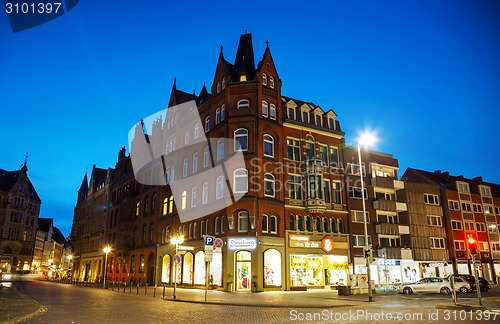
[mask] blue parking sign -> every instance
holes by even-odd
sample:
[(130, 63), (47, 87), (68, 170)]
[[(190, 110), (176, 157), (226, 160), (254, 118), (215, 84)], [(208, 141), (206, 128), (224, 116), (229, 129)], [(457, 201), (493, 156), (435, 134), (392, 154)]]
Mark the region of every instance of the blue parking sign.
[(205, 246), (213, 246), (214, 244), (214, 240), (216, 239), (212, 236), (205, 236)]

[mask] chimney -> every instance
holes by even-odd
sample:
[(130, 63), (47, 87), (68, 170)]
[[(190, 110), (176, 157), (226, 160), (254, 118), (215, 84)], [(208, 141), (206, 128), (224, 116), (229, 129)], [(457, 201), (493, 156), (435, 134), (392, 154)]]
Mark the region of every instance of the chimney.
[(441, 174), (441, 170), (438, 170), (434, 171), (434, 173), (440, 175)]
[(478, 177), (473, 178), (474, 181), (483, 182), (482, 176), (478, 176)]
[(447, 171), (442, 173), (444, 174), (443, 175), (447, 178), (449, 178), (449, 172)]

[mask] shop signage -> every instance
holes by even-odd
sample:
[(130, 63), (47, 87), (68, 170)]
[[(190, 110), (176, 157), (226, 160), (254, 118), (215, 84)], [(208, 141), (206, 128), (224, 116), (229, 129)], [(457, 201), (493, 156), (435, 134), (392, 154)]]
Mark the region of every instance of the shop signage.
[(213, 250), (206, 250), (204, 256), (205, 262), (212, 262), (213, 260)]
[(481, 259), (484, 260), (490, 260), (491, 258), (491, 254), (488, 252), (481, 252)]
[(438, 262), (434, 263), (429, 263), (428, 267), (445, 267), (447, 266), (447, 262)]
[(334, 248), (334, 244), (333, 240), (329, 237), (324, 237), (326, 238), (323, 238), (321, 242), (322, 242), (322, 248), (326, 253), (330, 253)]
[(400, 265), (400, 260), (388, 259), (380, 259), (377, 261), (378, 265), (383, 266), (389, 266)]
[(257, 240), (254, 238), (241, 238), (235, 239), (232, 238), (228, 239), (228, 245), (229, 249), (255, 249), (257, 245)]
[(321, 242), (319, 241), (290, 241), (290, 247), (310, 248), (320, 248), (321, 244)]

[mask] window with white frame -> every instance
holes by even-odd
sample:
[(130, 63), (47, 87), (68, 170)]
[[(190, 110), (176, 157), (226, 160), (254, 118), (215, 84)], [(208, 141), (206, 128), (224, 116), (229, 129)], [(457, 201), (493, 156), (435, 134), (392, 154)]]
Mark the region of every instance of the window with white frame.
[(210, 116), (206, 117), (205, 122), (205, 132), (208, 132), (210, 129), (210, 117), (208, 117)]
[(489, 224), (488, 227), (488, 232), (493, 233), (497, 233), (498, 229), (497, 230), (497, 225), (495, 224)]
[(481, 232), (486, 232), (486, 228), (485, 223), (476, 223), (476, 231)]
[(262, 101), (262, 116), (264, 117), (268, 117), (269, 113), (269, 109), (267, 101)]
[(475, 229), (474, 222), (469, 222), (465, 221), (464, 223), (465, 227), (464, 225), (466, 231), (475, 231)]
[(217, 108), (216, 111), (216, 124), (219, 124), (220, 122), (220, 108)]
[(263, 86), (267, 86), (267, 75), (264, 73), (262, 73), (262, 82)]
[(316, 114), (315, 116), (315, 120), (316, 126), (320, 126), (321, 128), (322, 124), (322, 119), (321, 115)]
[(459, 203), (458, 201), (450, 200), (449, 203), (449, 209), (452, 210), (457, 210), (461, 209), (459, 207)]
[(400, 247), (400, 240), (399, 236), (387, 235), (379, 235), (379, 246), (382, 247)]
[(465, 242), (460, 240), (455, 240), (454, 242), (455, 250), (461, 251), (465, 251), (466, 247), (465, 249)]
[(329, 163), (328, 158), (328, 147), (325, 145), (320, 145), (320, 158), (324, 166), (328, 166)]
[(217, 143), (217, 160), (220, 160), (224, 158), (224, 138), (220, 138)]
[(339, 181), (332, 181), (333, 195), (333, 203), (336, 204), (342, 204), (341, 186), (341, 182)]
[(198, 153), (195, 153), (193, 156), (193, 172), (196, 172), (198, 168)]
[(469, 187), (467, 183), (458, 182), (457, 181), (458, 191), (463, 192), (469, 192)]
[(205, 147), (204, 152), (204, 162), (203, 166), (206, 167), (209, 165), (210, 161), (210, 156), (209, 147), (207, 147), (209, 146)]
[(289, 191), (289, 198), (292, 199), (302, 199), (302, 176), (298, 175), (289, 175), (288, 179)]
[[(353, 247), (365, 247), (365, 236), (363, 235), (354, 235), (352, 236), (353, 242)], [(371, 236), (368, 236), (368, 245), (371, 246), (372, 244), (372, 240)]]
[(276, 107), (275, 105), (271, 103), (270, 106), (269, 117), (274, 120), (276, 120)]
[(302, 112), (302, 122), (305, 123), (309, 123), (309, 112), (304, 110)]
[(491, 251), (500, 251), (500, 242), (492, 242), (491, 245)]
[(238, 214), (238, 232), (248, 232), (248, 212), (246, 211), (240, 211)]
[(287, 155), (288, 159), (296, 161), (300, 161), (300, 141), (295, 139), (292, 139), (288, 138), (287, 141)]
[(208, 203), (208, 182), (205, 182), (202, 187), (202, 204), (204, 204)]
[(264, 195), (270, 197), (275, 197), (275, 176), (269, 173), (265, 173), (264, 176)]
[(378, 222), (381, 223), (386, 223), (395, 224), (399, 224), (399, 218), (397, 214), (396, 215), (388, 214), (379, 214), (378, 216), (377, 214)]
[(336, 147), (330, 146), (330, 166), (336, 168), (339, 166), (338, 148)]
[(222, 175), (218, 177), (216, 183), (216, 198), (219, 199), (223, 197), (224, 193), (224, 178)]
[(476, 213), (482, 213), (482, 206), (479, 204), (473, 204), (472, 207), (473, 207), (473, 211)]
[(439, 205), (439, 197), (438, 195), (430, 194), (424, 194), (424, 200), (426, 204)]
[(188, 229), (188, 237), (189, 239), (193, 238), (193, 223), (190, 223)]
[(274, 89), (275, 86), (274, 82), (274, 78), (275, 77), (271, 76), (269, 78), (269, 87), (273, 89)]
[[(364, 222), (363, 217), (363, 211), (357, 210), (351, 210), (352, 223), (353, 222), (358, 222), (362, 223)], [(370, 221), (370, 216), (369, 212), (365, 212), (365, 214), (366, 222), (369, 223)]]
[(196, 206), (197, 196), (197, 188), (196, 186), (192, 188), (191, 203), (191, 207), (195, 207)]
[(488, 187), (480, 186), (480, 191), (482, 196), (491, 196), (490, 188)]
[(287, 113), (288, 119), (293, 120), (295, 120), (295, 109), (290, 107), (288, 108), (287, 109)]
[(471, 206), (471, 204), (470, 203), (466, 203), (462, 202), (461, 204), (462, 206), (462, 210), (465, 211), (472, 211)]
[(333, 118), (328, 118), (328, 120), (329, 128), (332, 130), (336, 129), (335, 128), (335, 122)]
[(331, 198), (330, 181), (328, 180), (324, 180), (323, 183), (323, 192), (325, 203), (331, 203)]
[[(363, 198), (362, 195), (361, 188), (357, 187), (351, 187), (351, 185), (348, 189), (349, 191), (349, 196), (352, 198)], [(367, 199), (368, 199), (368, 195), (367, 190), (368, 189), (364, 188), (364, 198)]]
[(444, 238), (434, 237), (430, 237), (431, 249), (445, 249), (446, 247), (445, 243), (445, 239)]
[(265, 213), (262, 217), (262, 232), (264, 233), (268, 233), (268, 223), (269, 225), (268, 218), (268, 217)]
[(221, 216), (220, 231), (221, 233), (225, 233), (224, 221), (225, 217), (226, 216)]
[(194, 135), (195, 135), (195, 139), (199, 138), (199, 128), (200, 126), (198, 122), (195, 126)]
[(500, 207), (495, 206), (494, 209), (496, 215), (500, 215)]
[(453, 220), (451, 221), (452, 229), (455, 230), (461, 230), (463, 229), (462, 224), (462, 222), (461, 221), (457, 221)]
[(186, 209), (187, 201), (187, 192), (184, 190), (181, 195), (181, 208), (182, 210)]
[(226, 81), (224, 77), (222, 80), (222, 89), (225, 89)]
[(249, 108), (249, 101), (247, 100), (240, 100), (237, 104), (237, 109), (242, 109)]
[(489, 246), (488, 242), (481, 241), (479, 242), (478, 243), (478, 249), (481, 251), (489, 251)]
[(219, 80), (217, 83), (216, 90), (218, 94), (221, 90), (221, 84)]
[(241, 169), (236, 169), (233, 174), (233, 192), (236, 193), (246, 193), (248, 190), (248, 170), (243, 168), (239, 168)]
[(273, 215), (270, 218), (270, 233), (272, 234), (276, 234), (277, 232), (277, 217)]
[(183, 168), (183, 177), (186, 177), (188, 172), (188, 159), (186, 158), (184, 159)]
[[(347, 163), (347, 172), (352, 175), (358, 175), (358, 176), (360, 175), (359, 171), (360, 172), (359, 164)], [(365, 175), (367, 174), (365, 169), (365, 165), (363, 165), (362, 168), (363, 176), (367, 176)]]
[(189, 131), (188, 129), (185, 133), (185, 145), (186, 145), (188, 144), (190, 139), (189, 138), (190, 136)]
[(484, 204), (484, 209), (486, 214), (493, 214), (494, 210), (493, 211), (493, 206), (485, 205)]
[(427, 224), (430, 226), (437, 226), (441, 227), (442, 225), (442, 217), (440, 216), (432, 215), (428, 215), (427, 218)]
[(248, 130), (243, 128), (241, 128), (234, 131), (234, 140), (235, 138), (234, 145), (234, 150), (237, 151), (237, 150), (246, 151), (248, 150)]
[(223, 104), (221, 108), (221, 121), (224, 121), (225, 119), (225, 104)]
[(263, 136), (264, 146), (264, 156), (266, 156), (274, 158), (274, 138), (270, 135), (266, 134)]
[(216, 217), (215, 220), (215, 234), (219, 234), (220, 233), (219, 231), (220, 217)]

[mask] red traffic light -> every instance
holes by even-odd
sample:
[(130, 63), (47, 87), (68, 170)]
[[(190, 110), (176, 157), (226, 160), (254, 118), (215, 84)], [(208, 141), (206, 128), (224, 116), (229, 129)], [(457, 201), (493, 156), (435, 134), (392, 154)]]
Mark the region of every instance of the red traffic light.
[(470, 244), (474, 244), (475, 243), (475, 239), (474, 238), (469, 236), (468, 239), (468, 243)]
[(477, 242), (475, 238), (471, 235), (467, 235), (467, 240), (469, 249), (472, 254), (475, 254), (477, 249)]

